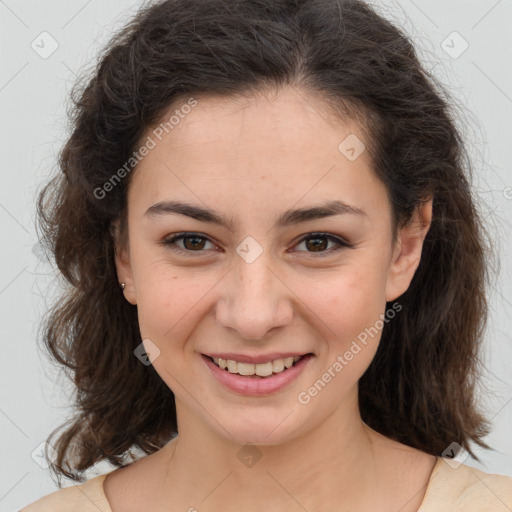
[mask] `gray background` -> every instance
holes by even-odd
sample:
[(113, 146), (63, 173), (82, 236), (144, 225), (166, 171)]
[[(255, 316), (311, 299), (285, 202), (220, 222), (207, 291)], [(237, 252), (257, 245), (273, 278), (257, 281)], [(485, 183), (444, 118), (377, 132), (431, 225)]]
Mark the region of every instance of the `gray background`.
[[(57, 488), (37, 455), (49, 433), (66, 419), (73, 390), (60, 371), (45, 359), (35, 343), (41, 318), (60, 284), (56, 273), (41, 253), (34, 221), (35, 196), (55, 167), (56, 155), (66, 136), (67, 121), (65, 111), (69, 91), (79, 70), (95, 61), (98, 49), (142, 2), (134, 0), (45, 0), (0, 0), (0, 140), (2, 145), (0, 201), (1, 248), (0, 257), (0, 303), (3, 356), (0, 360), (0, 511), (14, 511)], [(509, 125), (512, 114), (512, 30), (512, 0), (430, 0), (402, 0), (393, 2), (374, 2), (383, 13), (397, 22), (413, 37), (427, 68), (446, 84), (464, 111), (460, 122), (469, 141), (476, 171), (474, 186), (494, 237), (494, 245), (501, 257), (501, 268), (491, 290), (491, 313), (485, 344), (486, 370), (480, 399), (491, 420), (493, 432), (487, 439), (494, 451), (476, 450), (482, 460), (481, 464), (468, 457), (465, 463), (488, 472), (512, 475), (512, 371), (511, 315), (512, 311), (511, 251), (512, 185), (512, 143)], [(86, 474), (91, 477), (113, 469), (109, 464), (99, 464)], [(59, 44), (50, 56), (52, 45)], [(39, 35), (46, 30), (51, 36)]]

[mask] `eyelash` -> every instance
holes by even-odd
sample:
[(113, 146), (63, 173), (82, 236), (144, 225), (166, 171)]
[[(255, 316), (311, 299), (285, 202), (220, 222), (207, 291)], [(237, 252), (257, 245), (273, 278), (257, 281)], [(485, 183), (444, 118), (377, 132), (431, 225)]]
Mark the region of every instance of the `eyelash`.
[[(309, 239), (321, 238), (325, 238), (338, 244), (338, 247), (316, 253), (312, 252), (308, 253), (316, 257), (321, 257), (326, 256), (345, 248), (353, 248), (354, 245), (336, 236), (320, 232), (313, 232), (304, 236), (298, 241), (297, 245)], [(205, 250), (194, 251), (183, 249), (175, 245), (176, 241), (186, 238), (196, 238), (205, 239), (213, 243), (205, 236), (199, 233), (191, 232), (183, 232), (175, 235), (162, 241), (162, 244), (176, 252), (189, 255), (195, 252), (200, 253)], [(301, 252), (309, 252), (307, 251), (298, 251)]]

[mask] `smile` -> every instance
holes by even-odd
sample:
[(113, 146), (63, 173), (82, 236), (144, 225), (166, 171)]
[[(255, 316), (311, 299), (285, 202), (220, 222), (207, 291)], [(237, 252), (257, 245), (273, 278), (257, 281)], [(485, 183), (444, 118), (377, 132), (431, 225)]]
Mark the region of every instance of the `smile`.
[[(252, 363), (233, 359), (221, 358), (216, 355), (208, 356), (202, 353), (202, 358), (212, 377), (224, 387), (238, 394), (255, 397), (274, 394), (282, 391), (294, 382), (315, 357), (311, 352), (307, 354), (276, 358), (263, 362)], [(245, 359), (251, 359), (248, 355)]]
[(229, 359), (225, 359), (214, 357), (211, 358), (216, 366), (233, 374), (238, 374), (244, 376), (257, 376), (263, 378), (283, 372), (291, 367), (304, 356), (295, 356), (275, 360), (257, 364), (241, 362)]

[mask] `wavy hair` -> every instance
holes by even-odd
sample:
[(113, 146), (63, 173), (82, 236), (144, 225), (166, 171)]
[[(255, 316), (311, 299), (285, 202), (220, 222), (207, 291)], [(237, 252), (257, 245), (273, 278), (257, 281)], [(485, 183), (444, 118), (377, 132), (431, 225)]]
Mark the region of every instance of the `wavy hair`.
[(52, 432), (47, 441), (57, 452), (56, 460), (47, 459), (54, 474), (82, 482), (81, 472), (104, 459), (116, 466), (126, 465), (125, 456), (133, 446), (147, 455), (159, 449), (178, 433), (174, 395), (152, 367), (140, 364), (133, 351), (141, 342), (136, 306), (130, 305), (119, 290), (115, 266), (113, 224), (120, 219), (125, 230), (127, 189), (136, 167), (105, 194), (98, 192), (138, 149), (142, 135), (182, 99), (203, 95), (232, 96), (290, 85), (321, 98), (334, 115), (349, 114), (368, 131), (374, 173), (386, 184), (392, 206), (394, 229), (407, 223), (416, 207), (429, 196), (433, 198), (433, 221), (424, 243), (421, 261), (408, 290), (400, 298), (401, 314), (384, 326), (378, 351), (359, 383), (359, 404), (363, 422), (384, 435), (438, 457), (454, 440), (471, 453), (471, 441), (487, 448), (483, 438), (489, 430), (475, 400), (480, 348), (487, 317), (486, 283), (488, 278), (486, 233), (470, 186), (471, 164), (452, 111), (453, 101), (434, 77), (424, 69), (409, 38), (398, 28), (360, 0), (239, 0), (227, 3), (217, 0), (163, 0), (144, 5), (108, 43), (93, 66), (73, 87), (68, 115), (71, 121), (70, 134), (59, 154), (59, 172), (39, 193), (37, 207), (42, 239), (66, 281), (66, 289), (46, 315), (42, 338), (50, 356), (67, 370), (76, 390), (72, 419)]

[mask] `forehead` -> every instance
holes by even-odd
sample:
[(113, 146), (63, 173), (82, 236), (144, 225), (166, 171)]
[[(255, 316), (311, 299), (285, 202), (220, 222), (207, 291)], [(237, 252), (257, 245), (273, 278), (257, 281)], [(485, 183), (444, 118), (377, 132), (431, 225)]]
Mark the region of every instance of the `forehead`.
[[(203, 96), (196, 99), (193, 108), (186, 107), (187, 100), (183, 99), (175, 103), (163, 117), (160, 126), (165, 126), (165, 122), (173, 118), (173, 126), (162, 134), (167, 146), (177, 150), (182, 149), (184, 155), (188, 156), (186, 145), (205, 146), (210, 151), (217, 149), (226, 151), (226, 145), (231, 145), (232, 156), (240, 156), (237, 148), (232, 146), (233, 141), (244, 148), (245, 155), (249, 155), (263, 149), (267, 151), (281, 149), (286, 151), (288, 157), (295, 154), (303, 156), (307, 153), (317, 159), (319, 155), (315, 150), (323, 152), (338, 148), (341, 135), (353, 133), (361, 139), (365, 138), (360, 125), (348, 116), (335, 116), (324, 101), (303, 91), (288, 87), (272, 93), (256, 92), (249, 95), (223, 96)], [(179, 156), (181, 152), (176, 150), (175, 156)]]
[(174, 113), (174, 124), (158, 138), (155, 134), (155, 127), (149, 128), (143, 138), (150, 137), (157, 143), (138, 165), (130, 187), (129, 203), (148, 207), (160, 201), (186, 198), (212, 205), (220, 203), (225, 207), (252, 208), (253, 213), (274, 210), (279, 206), (284, 210), (301, 202), (315, 202), (338, 199), (350, 204), (360, 202), (362, 194), (377, 207), (386, 205), (381, 202), (385, 187), (373, 173), (369, 153), (363, 148), (369, 144), (361, 127), (350, 118), (334, 117), (317, 99), (289, 87), (277, 94), (230, 97), (197, 97), (195, 106), (183, 110), (177, 101), (163, 118), (164, 123)]

